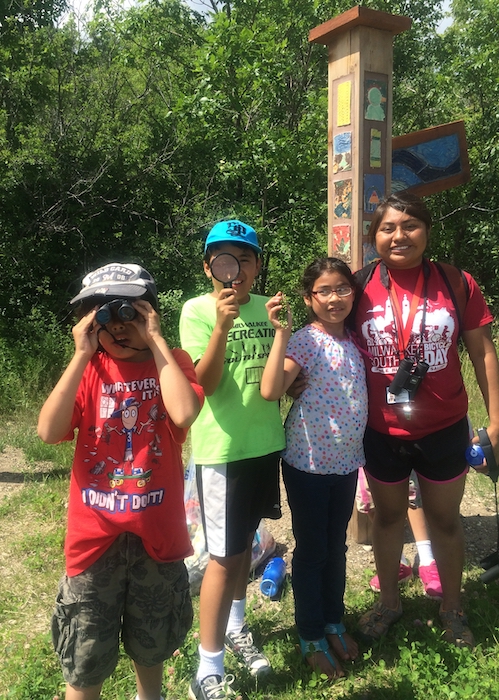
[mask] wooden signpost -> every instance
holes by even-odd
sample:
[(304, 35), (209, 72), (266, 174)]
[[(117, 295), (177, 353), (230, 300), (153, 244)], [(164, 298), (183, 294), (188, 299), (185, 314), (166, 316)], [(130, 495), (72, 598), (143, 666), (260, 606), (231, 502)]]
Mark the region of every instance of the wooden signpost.
[[(357, 6), (309, 31), (309, 41), (326, 45), (328, 49), (328, 254), (343, 258), (355, 272), (376, 257), (367, 240), (367, 232), (377, 205), (388, 194), (395, 190), (410, 190), (421, 196), (441, 191), (467, 181), (470, 176), (463, 122), (455, 122), (392, 139), (393, 37), (411, 28), (410, 17), (394, 15)], [(369, 544), (371, 540), (370, 520), (366, 514), (360, 514), (355, 507), (348, 531), (357, 542)]]
[(355, 272), (375, 256), (367, 241), (367, 233), (374, 210), (383, 197), (396, 189), (409, 189), (422, 196), (440, 191), (467, 181), (470, 177), (463, 122), (455, 122), (392, 139), (393, 37), (411, 28), (411, 18), (357, 6), (309, 31), (309, 41), (326, 45), (328, 49), (328, 252), (347, 261)]

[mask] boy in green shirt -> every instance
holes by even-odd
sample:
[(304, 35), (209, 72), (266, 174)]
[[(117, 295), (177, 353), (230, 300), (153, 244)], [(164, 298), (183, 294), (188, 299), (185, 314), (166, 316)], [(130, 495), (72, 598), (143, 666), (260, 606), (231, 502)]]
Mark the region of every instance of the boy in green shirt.
[[(188, 691), (191, 700), (221, 699), (234, 695), (230, 685), (233, 679), (224, 675), (224, 645), (237, 654), (253, 675), (261, 675), (270, 670), (268, 659), (254, 646), (251, 633), (243, 621), (253, 536), (261, 518), (280, 518), (278, 466), (280, 450), (284, 447), (284, 434), (277, 402), (266, 402), (260, 395), (260, 379), (276, 332), (268, 321), (264, 297), (249, 293), (261, 265), (261, 250), (254, 229), (238, 220), (217, 222), (208, 235), (205, 246), (204, 269), (213, 284), (213, 292), (188, 301), (183, 307), (180, 323), (181, 344), (194, 360), (198, 380), (207, 395), (205, 405), (191, 431), (192, 442), (205, 535), (210, 559), (204, 576), (200, 594), (200, 665)], [(215, 257), (230, 254), (237, 262), (228, 258), (240, 270), (234, 279), (224, 284), (213, 276), (211, 267)]]

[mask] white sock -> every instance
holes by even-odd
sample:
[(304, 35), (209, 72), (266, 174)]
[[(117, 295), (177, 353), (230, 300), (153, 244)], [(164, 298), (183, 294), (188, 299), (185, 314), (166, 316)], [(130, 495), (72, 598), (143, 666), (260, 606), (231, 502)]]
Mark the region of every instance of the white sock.
[(416, 542), (421, 567), (422, 566), (427, 566), (431, 564), (434, 559), (430, 540), (425, 540)]
[(222, 677), (224, 676), (224, 657), (225, 649), (215, 652), (210, 652), (203, 649), (200, 644), (198, 648), (200, 661), (196, 676), (197, 680), (201, 680), (211, 675), (218, 675)]
[(244, 625), (246, 597), (240, 600), (233, 600), (232, 603), (226, 629), (226, 633), (232, 632), (237, 633), (241, 632)]
[(402, 564), (409, 565), (409, 562), (406, 557), (404, 553), (402, 553), (401, 556), (400, 560)]

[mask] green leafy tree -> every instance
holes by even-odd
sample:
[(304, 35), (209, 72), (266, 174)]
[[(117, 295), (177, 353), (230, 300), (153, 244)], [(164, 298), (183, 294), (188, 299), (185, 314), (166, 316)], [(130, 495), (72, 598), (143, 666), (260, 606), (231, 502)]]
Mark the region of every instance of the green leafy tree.
[(267, 2), (237, 1), (212, 4), (214, 11), (194, 66), (199, 77), (196, 91), (189, 100), (198, 119), (197, 143), (203, 143), (204, 167), (211, 178), (210, 191), (214, 194), (206, 213), (207, 226), (223, 216), (236, 216), (254, 225), (259, 232), (264, 246), (264, 264), (259, 286), (260, 292), (296, 289), (298, 272), (303, 266), (303, 262), (326, 250), (326, 172), (327, 138), (326, 65), (321, 48), (308, 43), (308, 30), (320, 21), (314, 2)]
[[(94, 17), (81, 34), (73, 22), (57, 28), (53, 22), (63, 2), (6, 3), (0, 48), (0, 264), (8, 273), (0, 277), (0, 331), (13, 337), (20, 332), (18, 320), (28, 316), (34, 306), (65, 318), (68, 296), (75, 291), (83, 272), (110, 259), (137, 260), (153, 271), (160, 289), (171, 290), (164, 301), (172, 319), (183, 297), (207, 288), (200, 262), (204, 234), (219, 217), (237, 216), (256, 226), (264, 245), (264, 265), (258, 291), (294, 291), (305, 262), (326, 251), (327, 117), (327, 57), (325, 47), (308, 43), (309, 29), (350, 8), (350, 1), (291, 0), (211, 0), (206, 18), (176, 0), (152, 0), (124, 11), (111, 3), (98, 3)], [(493, 39), (498, 14), (493, 0), (480, 0), (470, 9), (467, 3), (454, 2), (455, 25), (441, 37), (435, 31), (442, 12), (438, 0), (370, 0), (365, 6), (412, 17), (413, 27), (395, 39), (394, 115), (395, 133), (403, 133), (459, 118), (466, 118), (473, 177), (472, 183), (435, 197), (432, 205), (438, 216), (432, 243), (435, 254), (473, 269), (482, 266), (489, 296), (496, 299), (495, 271), (497, 190), (497, 42)], [(19, 22), (23, 7), (30, 21)], [(472, 262), (486, 257), (486, 265)]]
[(34, 29), (44, 26), (51, 26), (60, 16), (67, 7), (67, 0), (3, 0), (0, 6), (0, 35), (6, 36), (9, 33), (17, 30), (21, 31), (25, 28)]
[(441, 257), (445, 256), (471, 272), (477, 278), (494, 308), (499, 308), (499, 227), (498, 223), (499, 201), (498, 177), (499, 173), (499, 114), (497, 107), (499, 96), (499, 48), (496, 36), (499, 19), (499, 6), (491, 0), (478, 0), (472, 4), (455, 0), (452, 5), (455, 20), (442, 39), (441, 62), (438, 73), (438, 93), (444, 109), (451, 119), (465, 119), (471, 171), (470, 184), (445, 192), (433, 199), (438, 221), (432, 247)]
[[(110, 18), (106, 13), (97, 14), (83, 39), (71, 23), (60, 29), (49, 27), (20, 33), (16, 42), (5, 48), (0, 140), (5, 166), (0, 174), (0, 191), (2, 196), (0, 257), (9, 274), (0, 280), (0, 305), (4, 322), (26, 316), (34, 303), (59, 311), (65, 308), (71, 280), (76, 284), (84, 271), (110, 259), (153, 261), (165, 246), (173, 256), (182, 247), (174, 218), (186, 199), (184, 168), (174, 110), (178, 95), (188, 92), (187, 54), (197, 37), (198, 23), (179, 2), (157, 4), (141, 10)], [(171, 275), (167, 289), (179, 284), (183, 265), (170, 265)]]

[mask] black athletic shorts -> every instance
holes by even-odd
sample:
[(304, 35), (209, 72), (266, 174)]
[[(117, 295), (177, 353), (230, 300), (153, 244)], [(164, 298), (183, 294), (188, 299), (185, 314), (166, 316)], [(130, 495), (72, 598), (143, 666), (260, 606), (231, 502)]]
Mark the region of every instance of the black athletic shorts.
[(469, 446), (470, 436), (468, 419), (465, 415), (463, 419), (448, 427), (425, 436), (417, 440), (407, 440), (378, 432), (369, 427), (365, 431), (364, 444), (366, 460), (365, 471), (376, 480), (386, 483), (400, 483), (408, 478), (412, 470), (425, 479), (436, 482), (452, 481), (468, 471), (465, 450)]
[(197, 482), (207, 549), (210, 554), (220, 557), (227, 557), (242, 553), (247, 549), (249, 535), (256, 530), (261, 519), (266, 518), (276, 519), (281, 517), (279, 479), (280, 452), (276, 452), (265, 456), (215, 465), (196, 465)]

